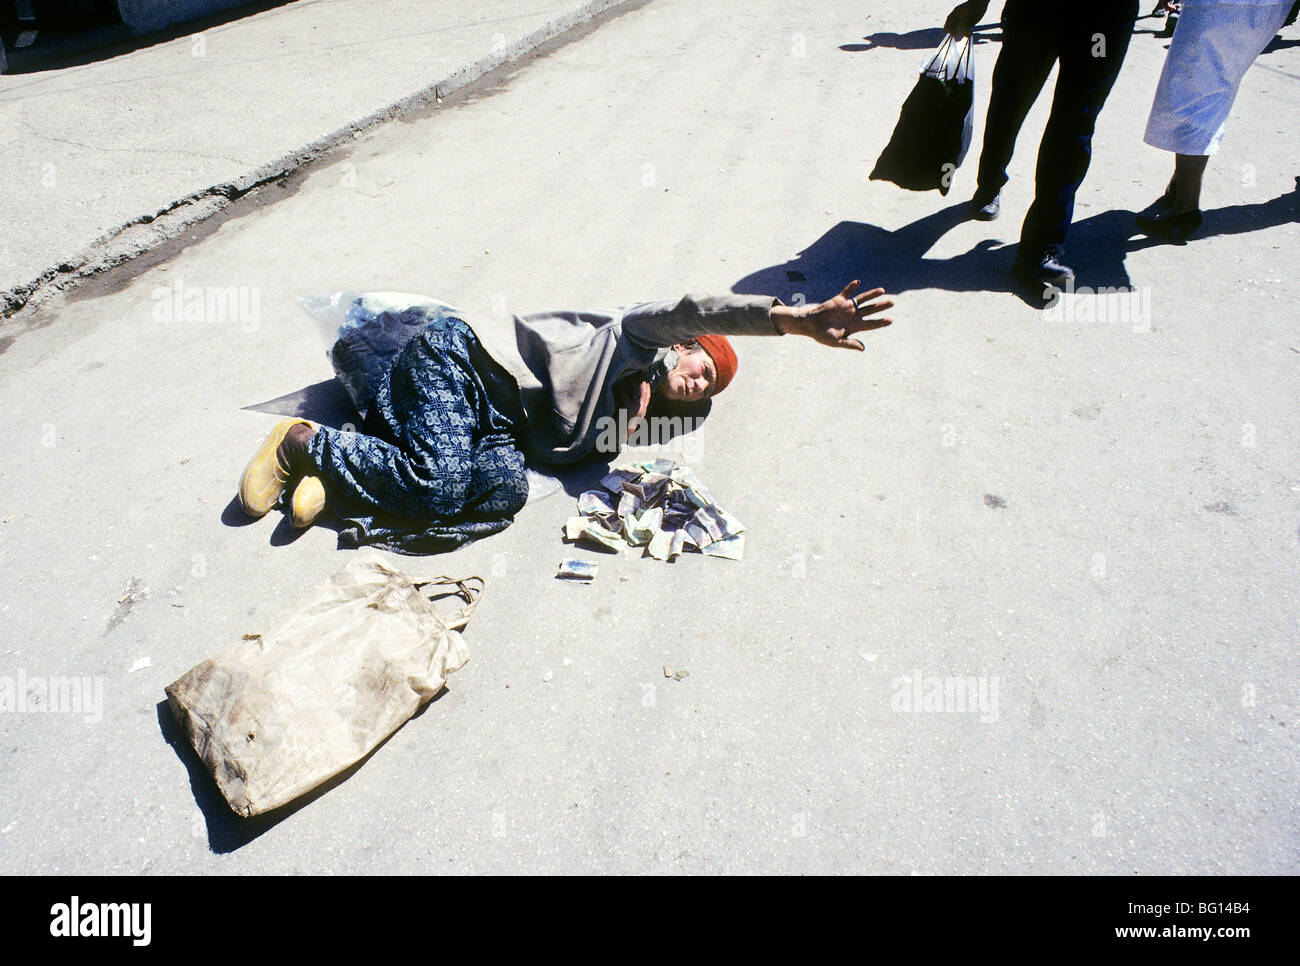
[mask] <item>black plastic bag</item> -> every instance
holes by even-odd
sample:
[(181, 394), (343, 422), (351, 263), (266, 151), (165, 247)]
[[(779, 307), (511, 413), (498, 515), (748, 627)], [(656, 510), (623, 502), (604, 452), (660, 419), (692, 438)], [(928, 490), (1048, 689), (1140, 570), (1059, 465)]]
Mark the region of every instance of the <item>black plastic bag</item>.
[(964, 160), (972, 138), (973, 116), (973, 70), (970, 59), (971, 37), (956, 40), (949, 34), (923, 66), (920, 78), (905, 102), (892, 135), (870, 175), (870, 179), (889, 181), (905, 189), (921, 191), (935, 189), (945, 196), (951, 185), (952, 175)]

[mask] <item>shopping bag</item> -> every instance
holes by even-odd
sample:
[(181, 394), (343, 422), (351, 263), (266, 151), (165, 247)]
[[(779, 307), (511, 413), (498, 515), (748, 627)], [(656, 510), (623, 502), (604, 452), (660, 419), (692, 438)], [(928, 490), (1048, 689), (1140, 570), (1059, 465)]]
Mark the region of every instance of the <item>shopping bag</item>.
[[(480, 577), (441, 577), (417, 584), (386, 563), (375, 550), (362, 550), (342, 569), (299, 599), (293, 606), (216, 657), (202, 662), (165, 688), (171, 711), (233, 811), (245, 818), (282, 806), (339, 774), (375, 749), (444, 687), (447, 675), (467, 662), (468, 652), (460, 633), (478, 602), (484, 584)], [(420, 591), (425, 587), (439, 588), (436, 598), (459, 597), (465, 604), (453, 613), (445, 613)]]
[(973, 122), (973, 69), (970, 52), (972, 42), (969, 36), (959, 40), (948, 34), (937, 49), (923, 64), (918, 81), (903, 105), (896, 125), (870, 176), (871, 180), (889, 181), (905, 189), (922, 191), (936, 189), (945, 196), (951, 186), (952, 176), (964, 159), (971, 142)]

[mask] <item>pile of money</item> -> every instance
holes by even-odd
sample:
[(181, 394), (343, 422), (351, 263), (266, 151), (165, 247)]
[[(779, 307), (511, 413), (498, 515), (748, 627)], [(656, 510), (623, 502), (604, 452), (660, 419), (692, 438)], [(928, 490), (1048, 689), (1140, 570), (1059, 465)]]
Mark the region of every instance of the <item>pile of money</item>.
[(578, 500), (579, 516), (569, 518), (564, 525), (565, 540), (593, 545), (622, 554), (642, 547), (646, 555), (668, 562), (687, 550), (740, 561), (744, 548), (744, 525), (716, 504), (712, 496), (689, 468), (677, 465), (671, 458), (632, 463), (616, 468), (602, 479), (600, 488), (582, 493)]

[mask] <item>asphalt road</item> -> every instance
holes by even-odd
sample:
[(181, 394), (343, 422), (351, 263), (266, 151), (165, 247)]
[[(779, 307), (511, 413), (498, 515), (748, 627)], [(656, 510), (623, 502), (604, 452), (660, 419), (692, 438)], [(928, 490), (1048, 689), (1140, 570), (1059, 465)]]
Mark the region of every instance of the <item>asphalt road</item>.
[[(1140, 141), (1166, 42), (1141, 33), (1101, 121), (1071, 240), (1081, 284), (1134, 286), (1134, 302), (1076, 296), (1054, 317), (1025, 304), (1005, 285), (1048, 98), (1029, 115), (998, 223), (963, 221), (974, 157), (945, 198), (866, 181), (909, 88), (944, 4), (829, 2), (717, 3), (653, 0), (465, 103), (378, 129), (283, 187), (272, 186), (209, 229), (0, 327), (0, 406), (9, 428), (0, 476), (0, 677), (83, 676), (102, 682), (102, 713), (0, 714), (0, 871), (27, 873), (511, 872), (1292, 873), (1297, 870), (1296, 566), (1300, 555), (1295, 257), (1300, 77), (1293, 48), (1267, 54), (1245, 80), (1224, 146), (1207, 173), (1205, 234), (1184, 246), (1154, 246), (1133, 233), (1130, 218), (1163, 190), (1171, 159)], [(338, 289), (420, 291), (477, 313), (607, 305), (731, 289), (824, 299), (854, 276), (897, 292), (894, 326), (868, 335), (865, 355), (789, 338), (741, 342), (741, 372), (686, 450), (692, 467), (750, 531), (743, 563), (692, 556), (675, 564), (605, 557), (593, 586), (554, 580), (572, 498), (560, 492), (531, 504), (507, 532), (444, 558), (394, 558), (414, 576), (481, 573), (488, 591), (466, 634), (472, 656), (444, 694), (344, 783), (276, 822), (242, 823), (228, 813), (158, 707), (166, 684), (277, 612), (348, 559), (325, 526), (293, 539), (271, 519), (241, 526), (229, 506), (240, 469), (281, 410), (337, 417), (325, 388), (265, 406), (330, 378), (320, 340), (292, 297)], [(225, 321), (164, 318), (175, 289), (234, 290), (250, 314)], [(974, 678), (988, 699), (983, 710), (938, 712), (912, 700), (917, 679)], [(997, 38), (977, 47), (979, 138)]]

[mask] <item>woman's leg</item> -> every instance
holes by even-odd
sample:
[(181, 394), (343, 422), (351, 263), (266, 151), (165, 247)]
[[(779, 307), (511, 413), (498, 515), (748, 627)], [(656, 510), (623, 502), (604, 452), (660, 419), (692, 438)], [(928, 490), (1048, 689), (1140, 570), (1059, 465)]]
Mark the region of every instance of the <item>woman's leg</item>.
[(1184, 240), (1201, 227), (1203, 217), (1199, 207), (1203, 174), (1208, 161), (1208, 155), (1177, 153), (1174, 176), (1155, 209), (1136, 217), (1137, 226), (1148, 235)]
[[(1216, 153), (1243, 76), (1279, 29), (1290, 6), (1283, 0), (1268, 4), (1251, 4), (1203, 2), (1184, 5), (1181, 21), (1169, 49), (1156, 90), (1144, 137), (1145, 143), (1193, 159)], [(1193, 196), (1191, 187), (1204, 170), (1205, 161), (1185, 161), (1179, 157), (1177, 164), (1198, 166), (1185, 168), (1180, 180), (1188, 185), (1179, 207), (1199, 203), (1199, 188)]]
[(1214, 115), (1218, 120), (1218, 125), (1205, 153), (1177, 153), (1174, 174), (1175, 196), (1169, 214), (1173, 216), (1199, 210), (1203, 177), (1210, 155), (1216, 151), (1223, 132), (1223, 127), (1245, 72), (1281, 28), (1286, 13), (1286, 2), (1280, 2), (1241, 11), (1241, 23), (1223, 27), (1224, 31), (1237, 30), (1241, 32), (1231, 34), (1233, 42), (1239, 46), (1237, 61), (1231, 65), (1228, 79), (1231, 90), (1220, 110), (1222, 116)]
[(388, 536), (403, 528), (396, 525), (374, 526), (375, 517), (409, 520), (405, 530), (414, 533), (469, 521), (507, 522), (526, 503), (527, 489), (523, 455), (513, 441), (514, 423), (491, 404), (471, 358), (468, 328), (454, 319), (429, 326), (406, 345), (381, 385), (368, 422), (382, 437), (321, 428), (304, 441), (308, 470), (321, 476), (331, 503), (356, 520), (363, 537), (381, 529)]
[(1199, 210), (1203, 175), (1209, 159), (1207, 155), (1180, 154), (1176, 155), (1174, 179), (1174, 196), (1172, 205), (1169, 211), (1172, 216)]
[(1203, 220), (1200, 211), (1201, 187), (1209, 156), (1216, 153), (1241, 81), (1251, 64), (1275, 34), (1286, 12), (1284, 2), (1263, 5), (1204, 2), (1185, 5), (1160, 77), (1144, 137), (1145, 142), (1176, 154), (1172, 193), (1167, 189), (1159, 210), (1137, 217), (1138, 226), (1147, 233), (1183, 239), (1198, 229)]
[(471, 465), (469, 441), (461, 434), (443, 434), (444, 450), (440, 458), (425, 454), (413, 455), (398, 446), (375, 437), (322, 427), (308, 440), (307, 451), (314, 467), (324, 482), (327, 495), (342, 511), (389, 514), (415, 520), (455, 517), (466, 503)]

